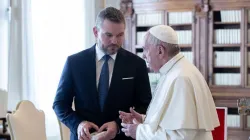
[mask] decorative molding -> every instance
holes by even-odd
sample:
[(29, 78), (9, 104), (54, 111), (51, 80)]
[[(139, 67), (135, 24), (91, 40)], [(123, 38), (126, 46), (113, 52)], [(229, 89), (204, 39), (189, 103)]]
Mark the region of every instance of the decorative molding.
[(212, 10), (216, 10), (214, 11), (221, 10), (225, 10), (240, 9), (243, 7), (249, 7), (250, 5), (249, 0), (210, 0), (209, 4), (211, 5)]
[(133, 8), (133, 4), (132, 0), (121, 0), (120, 5), (120, 9), (126, 18), (127, 17), (132, 17), (132, 16), (134, 12)]
[(134, 8), (136, 13), (142, 11), (142, 12), (153, 11), (165, 11), (163, 10), (170, 12), (174, 12), (189, 11), (193, 10), (194, 6), (197, 2), (193, 0), (189, 0), (181, 1), (180, 0), (176, 1), (173, 0), (173, 1), (154, 2), (142, 3), (138, 3), (140, 4), (134, 3), (133, 6)]
[(249, 99), (245, 98), (241, 98), (237, 100), (237, 103), (239, 114), (244, 115), (250, 115), (250, 97)]
[(208, 4), (201, 3), (197, 3), (196, 5), (195, 3), (194, 12), (197, 17), (206, 17), (209, 10), (210, 9)]

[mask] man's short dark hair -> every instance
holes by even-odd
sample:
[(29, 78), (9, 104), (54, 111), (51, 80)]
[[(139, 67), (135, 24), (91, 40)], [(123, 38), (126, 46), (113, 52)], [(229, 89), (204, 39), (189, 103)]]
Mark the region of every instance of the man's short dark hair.
[(113, 7), (108, 7), (106, 8), (99, 12), (99, 13), (96, 20), (96, 25), (97, 29), (101, 29), (100, 28), (102, 25), (105, 19), (107, 19), (112, 22), (117, 23), (124, 23), (125, 25), (125, 20), (124, 16), (121, 11)]

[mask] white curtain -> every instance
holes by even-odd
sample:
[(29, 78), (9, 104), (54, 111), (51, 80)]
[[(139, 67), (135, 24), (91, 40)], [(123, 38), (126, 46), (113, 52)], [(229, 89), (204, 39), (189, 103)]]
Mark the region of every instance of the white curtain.
[(37, 107), (45, 112), (46, 118), (46, 130), (48, 139), (55, 140), (59, 140), (59, 128), (57, 120), (53, 110), (52, 109), (52, 105), (61, 73), (67, 56), (85, 49), (94, 44), (94, 37), (92, 31), (95, 22), (94, 1), (78, 0), (13, 0), (12, 5), (13, 12), (12, 17), (11, 32), (10, 57), (9, 63), (10, 67), (9, 76), (9, 109), (13, 110), (17, 103), (21, 100), (27, 99), (32, 101)]
[(9, 37), (9, 14), (7, 10), (9, 4), (8, 0), (0, 0), (0, 89), (7, 90), (8, 76), (8, 55)]
[(24, 64), (26, 61), (26, 57), (24, 56), (24, 52), (28, 46), (22, 46), (25, 44), (22, 44), (22, 40), (24, 37), (22, 32), (25, 31), (22, 29), (23, 21), (23, 12), (22, 10), (23, 6), (22, 4), (26, 1), (20, 0), (13, 0), (11, 6), (12, 6), (10, 32), (10, 39), (9, 56), (9, 60), (8, 81), (8, 109), (10, 110), (14, 110), (18, 102), (23, 99), (22, 95), (27, 94), (28, 90), (25, 94), (23, 90), (24, 88), (23, 83), (27, 78), (27, 74), (23, 75), (25, 72), (23, 71), (28, 69), (21, 65), (23, 64), (27, 66), (28, 65)]

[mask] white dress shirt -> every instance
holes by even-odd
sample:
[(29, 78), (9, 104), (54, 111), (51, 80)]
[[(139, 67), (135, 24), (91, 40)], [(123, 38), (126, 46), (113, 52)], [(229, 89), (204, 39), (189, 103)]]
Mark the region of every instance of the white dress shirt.
[[(101, 48), (102, 47), (97, 45), (95, 46), (96, 52), (96, 79), (97, 89), (98, 87), (99, 79), (103, 64), (104, 64), (104, 60), (102, 59), (105, 54)], [(109, 70), (109, 85), (110, 85), (113, 72), (114, 65), (117, 53), (114, 54), (109, 56), (112, 57), (108, 60)]]

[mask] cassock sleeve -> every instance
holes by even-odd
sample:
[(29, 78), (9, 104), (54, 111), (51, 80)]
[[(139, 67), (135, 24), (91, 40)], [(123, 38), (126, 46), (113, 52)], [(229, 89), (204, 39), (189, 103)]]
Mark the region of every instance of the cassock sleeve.
[(136, 136), (136, 140), (192, 140), (194, 139), (196, 135), (198, 130), (185, 129), (175, 130), (165, 131), (165, 130), (161, 128), (157, 129), (157, 131), (153, 133), (149, 125), (145, 124), (141, 124), (137, 127)]

